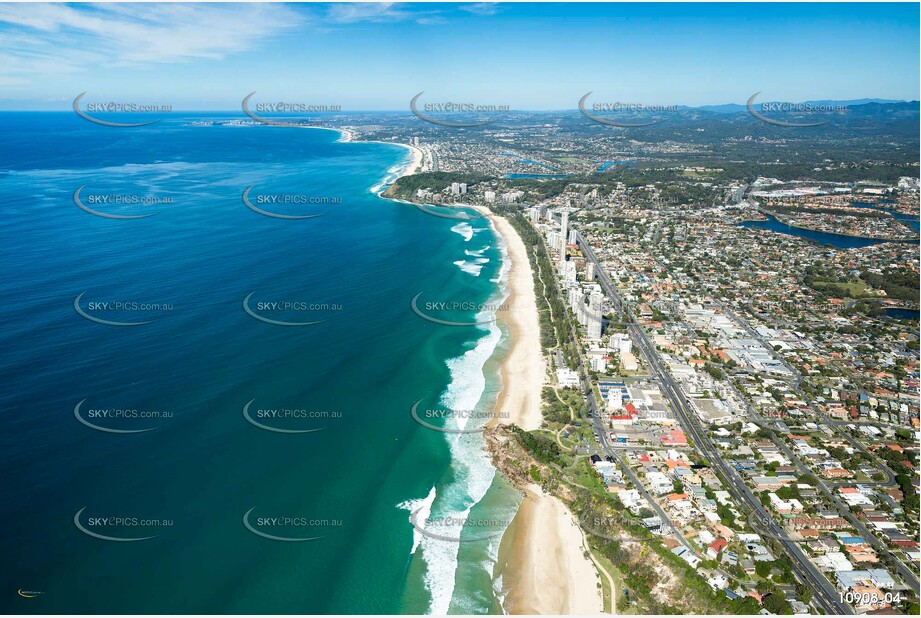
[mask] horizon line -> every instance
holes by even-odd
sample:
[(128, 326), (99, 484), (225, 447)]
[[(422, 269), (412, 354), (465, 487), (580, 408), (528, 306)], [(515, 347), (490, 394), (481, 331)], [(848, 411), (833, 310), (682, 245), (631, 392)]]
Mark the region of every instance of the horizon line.
[[(863, 97), (855, 99), (810, 99), (796, 103), (828, 102), (843, 103), (855, 101), (862, 101), (854, 105), (856, 107), (873, 104), (884, 104), (921, 103), (921, 99), (884, 99), (877, 97)], [(358, 109), (323, 112), (321, 111), (296, 114), (280, 112), (274, 116), (298, 117), (306, 115), (340, 115), (352, 113), (392, 113), (411, 112), (410, 108), (375, 109)], [(208, 109), (204, 108), (188, 108), (172, 109), (168, 111), (150, 111), (128, 112), (136, 114), (175, 113), (179, 112), (208, 113), (242, 112), (241, 107)], [(526, 108), (484, 112), (479, 113), (502, 114), (507, 114), (519, 112), (536, 113), (571, 112), (580, 112), (579, 106), (569, 108)], [(73, 109), (50, 109), (16, 108), (5, 109), (0, 102), (0, 112), (69, 113), (73, 113)], [(698, 105), (677, 104), (667, 104), (690, 110), (710, 107), (735, 106), (746, 108), (746, 103), (731, 103), (714, 103)], [(671, 113), (681, 110), (650, 110), (652, 114)], [(638, 113), (637, 111), (623, 110), (612, 110), (613, 113)], [(758, 103), (778, 103), (783, 101), (765, 101)], [(98, 113), (120, 113), (99, 111)], [(460, 111), (454, 113), (469, 113)]]

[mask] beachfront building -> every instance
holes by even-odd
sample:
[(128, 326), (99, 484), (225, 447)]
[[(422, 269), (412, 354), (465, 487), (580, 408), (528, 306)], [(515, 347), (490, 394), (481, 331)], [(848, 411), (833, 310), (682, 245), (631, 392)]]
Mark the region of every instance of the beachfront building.
[(569, 233), (568, 226), (568, 219), (569, 215), (568, 210), (563, 210), (561, 217), (561, 225), (559, 253), (559, 259), (562, 271), (562, 267), (566, 260), (568, 233)]
[(577, 387), (580, 385), (579, 376), (577, 372), (566, 367), (557, 369), (557, 380), (561, 388)]
[(603, 295), (600, 288), (592, 290), (589, 303), (586, 328), (587, 328), (587, 337), (590, 339), (601, 339), (602, 333), (602, 305)]

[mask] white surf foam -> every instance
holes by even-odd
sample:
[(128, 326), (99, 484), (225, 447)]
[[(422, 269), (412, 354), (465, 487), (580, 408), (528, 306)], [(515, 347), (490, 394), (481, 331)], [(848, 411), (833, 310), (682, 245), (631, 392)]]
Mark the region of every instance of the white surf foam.
[[(428, 495), (425, 498), (408, 500), (396, 505), (400, 508), (408, 510), (410, 514), (409, 519), (411, 526), (414, 520), (417, 526), (421, 526), (430, 516), (432, 505), (436, 497), (436, 489), (433, 485)], [(413, 530), (413, 545), (411, 551), (411, 555), (415, 553), (424, 537), (414, 525)], [(413, 515), (418, 509), (418, 513), (414, 518)]]
[(474, 230), (470, 224), (466, 222), (462, 222), (457, 224), (450, 228), (450, 230), (464, 237), (465, 241), (469, 242), (472, 238), (474, 234)]
[[(444, 434), (451, 447), (451, 483), (438, 488), (437, 499), (434, 487), (426, 499), (405, 502), (415, 504), (414, 510), (425, 504), (427, 510), (419, 513), (416, 523), (423, 523), (430, 517), (437, 519), (450, 517), (456, 521), (466, 519), (472, 508), (482, 500), (492, 484), (496, 473), (484, 451), (482, 435), (478, 434)], [(473, 349), (447, 361), (451, 380), (441, 399), (441, 404), (449, 409), (471, 410), (480, 405), (486, 387), (485, 364), (493, 354), (503, 335), (501, 330), (493, 321), (479, 328), (487, 331)], [(458, 564), (459, 543), (435, 539), (414, 531), (413, 553), (421, 546), (421, 555), (427, 564), (424, 583), (431, 596), (428, 614), (445, 615), (450, 608), (454, 593)], [(496, 233), (502, 258), (500, 272), (492, 281), (498, 283), (500, 302), (508, 296), (507, 282), (510, 266), (506, 247), (502, 238)], [(473, 566), (485, 569), (492, 577), (502, 536), (489, 540), (487, 550), (487, 560)], [(462, 527), (439, 526), (438, 534), (455, 538), (462, 538)], [(468, 223), (459, 223), (451, 229), (469, 240), (475, 233)], [(451, 428), (465, 429), (471, 421), (466, 415), (453, 418)], [(476, 315), (477, 322), (486, 322), (495, 318), (495, 312), (485, 310)], [(502, 582), (500, 578), (493, 585), (501, 604)], [(482, 254), (488, 247), (478, 251)]]
[(452, 262), (457, 266), (461, 269), (460, 270), (475, 277), (479, 276), (484, 265), (490, 261), (488, 258), (477, 258), (476, 260), (470, 261), (461, 260)]
[[(451, 449), (451, 482), (440, 490), (430, 510), (431, 517), (441, 520), (450, 517), (456, 524), (439, 526), (437, 534), (460, 539), (463, 534), (463, 521), (468, 518), (471, 508), (480, 502), (493, 482), (495, 471), (484, 452), (481, 434), (445, 434)], [(493, 353), (503, 334), (493, 322), (483, 327), (489, 332), (477, 342), (476, 346), (460, 356), (446, 361), (452, 379), (441, 399), (441, 404), (451, 410), (473, 410), (479, 404), (486, 387), (485, 364)], [(430, 614), (447, 614), (453, 597), (458, 561), (459, 543), (420, 535), (421, 554), (427, 565), (424, 582), (431, 595)], [(453, 427), (461, 429), (466, 428), (470, 422), (469, 415), (460, 415), (453, 419)], [(477, 322), (494, 318), (491, 312), (484, 311), (477, 314)], [(416, 522), (422, 522), (421, 513)]]

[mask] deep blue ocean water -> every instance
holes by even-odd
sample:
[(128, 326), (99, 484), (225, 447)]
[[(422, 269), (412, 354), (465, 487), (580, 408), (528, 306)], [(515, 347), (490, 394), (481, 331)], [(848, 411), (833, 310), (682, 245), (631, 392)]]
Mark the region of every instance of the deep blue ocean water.
[[(487, 463), (479, 434), (448, 435), (421, 426), (409, 415), (412, 405), (489, 409), (499, 388), (496, 365), (507, 343), (499, 326), (447, 327), (421, 319), (410, 310), (411, 298), (481, 303), (501, 295), (502, 258), (499, 241), (483, 219), (460, 224), (378, 196), (375, 191), (406, 163), (409, 151), (395, 145), (339, 142), (334, 131), (256, 126), (198, 126), (179, 116), (142, 128), (106, 128), (65, 113), (0, 113), (0, 196), (5, 209), (0, 242), (0, 360), (5, 428), (0, 434), (3, 610), (7, 613), (421, 613), (431, 611), (500, 612), (489, 575), (496, 542), (441, 543), (415, 533), (408, 516), (420, 507), (432, 515), (486, 513), (511, 519), (518, 498)], [(258, 203), (266, 211), (320, 217), (290, 221), (256, 214), (243, 203), (242, 192), (252, 186), (251, 196), (306, 196), (323, 204)], [(156, 216), (112, 220), (87, 213), (74, 203), (74, 192), (82, 186), (81, 203), (105, 214)], [(101, 204), (104, 194), (162, 200), (156, 204)], [(278, 321), (320, 323), (307, 326), (282, 326), (257, 320), (242, 308), (248, 294), (253, 312)], [(251, 418), (267, 426), (310, 433), (280, 433), (257, 427), (242, 415), (249, 401)], [(243, 526), (246, 512), (253, 527), (266, 534), (314, 541), (268, 540)], [(74, 302), (93, 318), (146, 325), (105, 325), (79, 315)], [(75, 413), (95, 426), (139, 433), (100, 432), (81, 423)], [(475, 322), (476, 310), (441, 316)], [(84, 531), (114, 538), (154, 538), (129, 542), (97, 539)], [(132, 411), (158, 413), (158, 418), (131, 418)], [(42, 593), (25, 600), (11, 589)]]

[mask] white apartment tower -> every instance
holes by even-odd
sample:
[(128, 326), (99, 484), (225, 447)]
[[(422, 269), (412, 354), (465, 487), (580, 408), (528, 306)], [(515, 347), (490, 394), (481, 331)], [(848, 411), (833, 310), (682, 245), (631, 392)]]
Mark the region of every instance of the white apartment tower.
[(568, 234), (568, 210), (564, 210), (561, 215), (561, 231), (560, 246), (559, 250), (560, 254), (560, 261), (561, 265), (565, 262), (566, 258)]
[(587, 319), (587, 336), (591, 339), (600, 339), (602, 334), (602, 302), (603, 296), (600, 290), (593, 290), (590, 295)]

